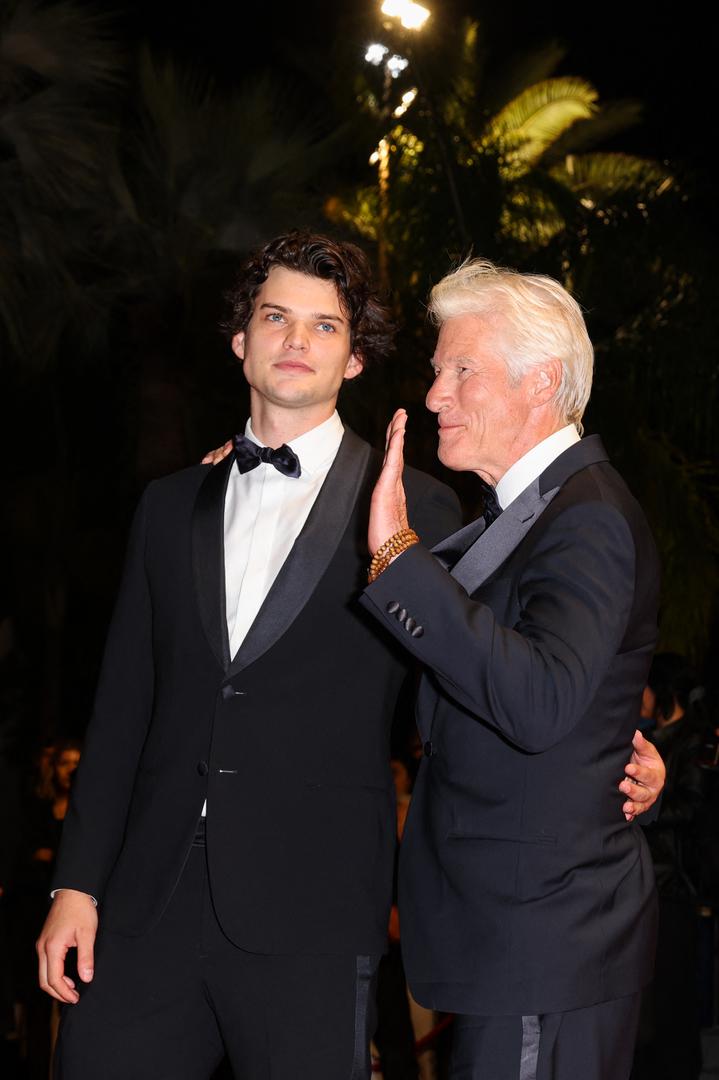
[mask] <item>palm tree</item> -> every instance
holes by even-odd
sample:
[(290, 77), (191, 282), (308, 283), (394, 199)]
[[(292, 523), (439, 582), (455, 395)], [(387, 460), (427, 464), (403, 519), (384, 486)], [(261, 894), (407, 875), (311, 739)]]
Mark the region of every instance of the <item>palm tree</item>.
[[(454, 45), (444, 44), (441, 62), (435, 57), (433, 69), (446, 69), (437, 87), (429, 87), (424, 78), (413, 107), (382, 133), (390, 145), (390, 211), (385, 215), (387, 244), (405, 279), (408, 265), (422, 285), (446, 265), (447, 253), (456, 258), (468, 252), (462, 236), (467, 233), (474, 249), (517, 265), (525, 264), (567, 232), (585, 237), (612, 212), (614, 200), (628, 192), (640, 203), (663, 197), (674, 183), (667, 169), (652, 161), (621, 153), (589, 153), (591, 148), (637, 122), (641, 108), (632, 101), (601, 106), (597, 89), (583, 78), (551, 75), (565, 54), (553, 44), (528, 54), (503, 74), (501, 85), (487, 85), (485, 55), (476, 21), (466, 20)], [(364, 185), (333, 206), (335, 213), (368, 239), (376, 242), (379, 228), (378, 195), (374, 185)], [(376, 94), (367, 86), (363, 94), (366, 108), (385, 121)], [(407, 69), (399, 90), (416, 81), (419, 59)], [(450, 183), (440, 144), (452, 152)], [(458, 195), (462, 221), (451, 193), (452, 187)]]

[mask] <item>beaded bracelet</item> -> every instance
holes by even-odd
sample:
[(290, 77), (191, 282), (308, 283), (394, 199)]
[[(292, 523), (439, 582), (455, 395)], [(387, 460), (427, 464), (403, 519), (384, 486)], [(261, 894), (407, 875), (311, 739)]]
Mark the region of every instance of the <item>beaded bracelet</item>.
[(382, 544), (372, 558), (368, 572), (368, 583), (372, 584), (388, 566), (393, 558), (415, 544), (419, 543), (419, 537), (413, 529), (407, 528), (398, 531)]

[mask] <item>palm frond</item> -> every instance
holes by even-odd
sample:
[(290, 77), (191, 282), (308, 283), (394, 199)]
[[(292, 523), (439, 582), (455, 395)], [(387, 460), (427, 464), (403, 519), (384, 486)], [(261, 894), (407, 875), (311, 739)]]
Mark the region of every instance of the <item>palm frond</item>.
[(597, 91), (591, 84), (582, 79), (566, 77), (546, 80), (528, 88), (501, 110), (488, 125), (484, 141), (492, 143), (501, 148), (510, 173), (519, 174), (538, 160), (549, 146), (575, 123), (592, 115), (596, 108)]
[(503, 205), (500, 220), (500, 226), (503, 237), (531, 250), (544, 247), (566, 227), (566, 220), (555, 202), (551, 197), (534, 186), (521, 183), (514, 184)]
[(4, 17), (0, 22), (0, 83), (5, 97), (30, 79), (62, 84), (67, 87), (91, 87), (94, 94), (113, 89), (123, 78), (124, 56), (111, 34), (108, 17), (90, 11), (79, 3), (63, 2), (47, 5), (24, 0), (16, 5), (5, 5)]
[(96, 198), (98, 189), (105, 190), (108, 170), (107, 150), (114, 137), (114, 127), (104, 118), (88, 109), (86, 104), (68, 97), (55, 87), (50, 87), (21, 101), (10, 103), (0, 110), (0, 134), (6, 146), (6, 151), (15, 157), (27, 185), (42, 198), (76, 209), (89, 198)]
[(672, 177), (664, 167), (652, 160), (621, 153), (593, 153), (580, 155), (569, 155), (560, 163), (552, 167), (550, 175), (570, 189), (582, 199), (595, 205), (604, 205), (623, 192), (635, 192), (641, 195), (658, 195), (669, 189), (672, 183)]

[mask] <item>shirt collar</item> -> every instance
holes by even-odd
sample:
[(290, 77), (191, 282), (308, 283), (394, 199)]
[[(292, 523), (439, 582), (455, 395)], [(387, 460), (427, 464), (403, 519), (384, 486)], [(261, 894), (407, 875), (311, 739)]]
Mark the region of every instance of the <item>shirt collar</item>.
[[(291, 441), (288, 445), (298, 455), (303, 475), (310, 476), (325, 469), (329, 468), (337, 453), (344, 434), (344, 428), (336, 409), (328, 419), (309, 431)], [(258, 445), (264, 445), (253, 432), (250, 419), (248, 419), (245, 429), (245, 435)]]
[(537, 444), (510, 467), (497, 484), (496, 495), (500, 506), (503, 510), (538, 477), (542, 474), (549, 465), (566, 450), (580, 440), (580, 436), (575, 426), (571, 424), (560, 429)]

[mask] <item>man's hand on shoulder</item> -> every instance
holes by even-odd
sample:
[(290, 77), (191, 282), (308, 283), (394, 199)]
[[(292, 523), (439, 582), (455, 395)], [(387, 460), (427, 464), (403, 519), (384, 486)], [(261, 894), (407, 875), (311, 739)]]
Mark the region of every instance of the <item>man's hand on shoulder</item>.
[(233, 448), (232, 440), (228, 440), (225, 444), (218, 448), (207, 453), (202, 459), (201, 464), (216, 465), (226, 458)]
[(94, 945), (98, 923), (97, 909), (90, 895), (73, 889), (62, 889), (56, 893), (36, 946), (39, 964), (39, 986), (57, 1000), (67, 1004), (75, 1003), (80, 999), (74, 983), (65, 973), (65, 960), (68, 950), (73, 947), (77, 947), (77, 966), (80, 979), (87, 983), (92, 980), (94, 972)]
[(655, 746), (650, 742), (637, 730), (632, 741), (633, 751), (629, 762), (625, 768), (626, 777), (619, 783), (619, 790), (628, 797), (622, 808), (627, 821), (632, 821), (637, 816), (651, 809), (662, 791), (666, 777), (666, 770), (661, 757)]

